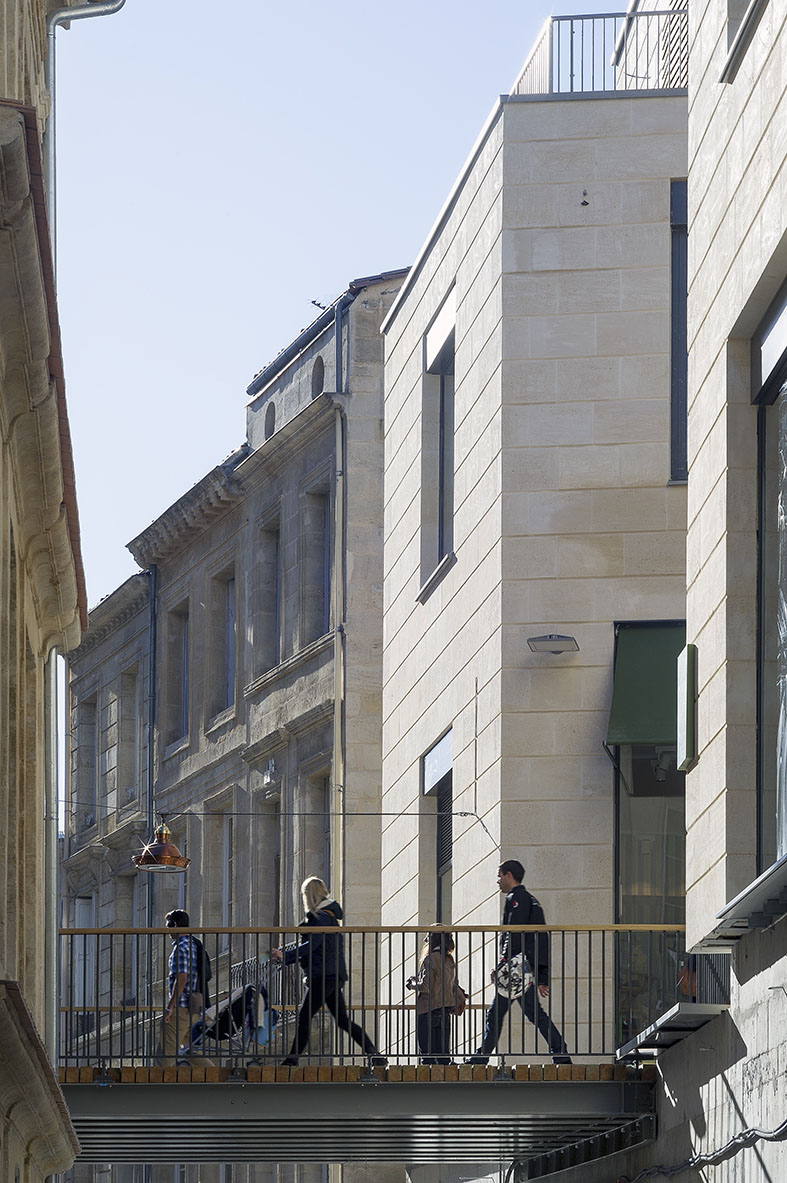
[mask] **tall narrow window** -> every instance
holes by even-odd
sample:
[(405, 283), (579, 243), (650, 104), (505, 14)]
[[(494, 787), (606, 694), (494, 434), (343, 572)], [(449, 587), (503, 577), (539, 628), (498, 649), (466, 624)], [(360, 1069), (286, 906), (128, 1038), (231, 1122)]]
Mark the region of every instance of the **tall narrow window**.
[(210, 586), (208, 651), (209, 683), (207, 697), (209, 719), (234, 705), (236, 693), (236, 666), (237, 644), (236, 609), (236, 582), (233, 567), (213, 579)]
[(281, 610), (282, 593), (281, 584), (280, 536), (279, 517), (267, 521), (260, 532), (254, 568), (254, 652), (253, 656), (255, 676), (259, 676), (276, 666), (281, 661), (281, 631), (282, 627)]
[(137, 800), (139, 784), (139, 687), (138, 666), (136, 665), (121, 674), (119, 713), (118, 780), (118, 808)]
[(305, 782), (305, 823), (303, 831), (302, 850), (305, 865), (310, 872), (329, 882), (331, 857), (331, 800), (330, 779), (323, 774), (313, 776), (309, 776)]
[[(94, 1006), (96, 998), (95, 983), (96, 974), (95, 942), (88, 936), (73, 936), (73, 955), (71, 969), (72, 979), (71, 990), (75, 1008)], [(93, 896), (76, 897), (74, 919), (76, 929), (95, 927), (95, 909)]]
[(454, 394), (455, 304), (453, 294), (446, 302), (424, 338), (424, 369), (422, 391), (421, 487), (421, 581), (423, 585), (445, 559), (453, 553), (454, 543)]
[[(234, 914), (234, 817), (229, 813), (224, 819), (223, 838), (223, 865), (222, 900), (222, 924), (227, 927), (231, 927), (235, 923)], [(231, 939), (227, 936), (225, 940), (225, 946), (229, 945)]]
[(322, 864), (322, 878), (326, 883), (330, 883), (331, 865), (331, 814), (332, 802), (331, 783), (329, 778), (325, 778), (323, 785), (323, 841)]
[(76, 795), (74, 813), (79, 828), (92, 826), (96, 822), (99, 798), (99, 718), (97, 693), (80, 701), (78, 708), (78, 733)]
[(331, 589), (331, 498), (327, 488), (311, 489), (305, 496), (303, 505), (302, 560), (303, 643), (308, 643), (327, 633), (330, 629)]
[(189, 734), (190, 680), (190, 657), (189, 648), (190, 638), (188, 601), (185, 601), (168, 614), (167, 631), (167, 743), (174, 743)]
[(450, 731), (424, 755), (422, 773), (424, 797), (433, 801), (435, 820), (435, 852), (434, 856), (435, 874), (434, 910), (436, 923), (450, 923), (452, 906), (452, 852), (453, 770), (452, 731)]
[(687, 181), (679, 180), (671, 183), (671, 474), (671, 479), (675, 481), (686, 480), (688, 476), (687, 443)]

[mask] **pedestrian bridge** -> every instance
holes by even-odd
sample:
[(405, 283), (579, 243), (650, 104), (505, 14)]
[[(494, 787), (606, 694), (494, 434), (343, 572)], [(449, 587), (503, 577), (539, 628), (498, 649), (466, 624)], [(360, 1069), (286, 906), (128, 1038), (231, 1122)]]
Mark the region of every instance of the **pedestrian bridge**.
[(496, 1067), (378, 1067), (368, 1075), (358, 1067), (288, 1069), (250, 1066), (244, 1072), (214, 1069), (224, 1080), (209, 1079), (204, 1068), (113, 1070), (89, 1082), (84, 1068), (81, 1083), (64, 1083), (64, 1092), (82, 1148), (80, 1163), (130, 1163), (140, 1161), (140, 1146), (146, 1162), (435, 1162), (521, 1161), (521, 1179), (532, 1179), (650, 1141), (655, 1135), (653, 1068), (638, 1069), (603, 1064), (584, 1066), (516, 1066), (502, 1075)]
[[(531, 953), (549, 990), (540, 1001), (566, 1040), (574, 1063), (554, 1065), (537, 1030), (513, 999), (490, 1065), (463, 1063), (480, 1045), (486, 1012), (496, 993), (490, 982), (502, 928), (452, 928), (458, 977), (470, 1000), (462, 1016), (453, 1016), (450, 1052), (417, 1046), (415, 995), (405, 984), (416, 968), (423, 929), (342, 928), (349, 976), (344, 992), (350, 1017), (365, 1029), (388, 1064), (375, 1067), (323, 1012), (313, 1022), (309, 1049), (296, 1068), (280, 1064), (289, 1049), (303, 986), (301, 971), (277, 968), (270, 951), (296, 939), (292, 929), (194, 929), (212, 958), (214, 1004), (198, 1017), (174, 1063), (161, 1059), (161, 1019), (169, 994), (167, 963), (172, 933), (168, 930), (79, 929), (61, 931), (65, 992), (61, 999), (60, 1080), (82, 1148), (80, 1162), (471, 1162), (517, 1162), (517, 1179), (533, 1179), (646, 1142), (655, 1136), (653, 1067), (616, 1061), (617, 1050), (633, 1044), (664, 1015), (692, 1011), (692, 1029), (725, 1009), (725, 955), (713, 954), (687, 972), (681, 927), (611, 926), (576, 929), (542, 926), (517, 931), (532, 934)], [(449, 1001), (429, 998), (430, 1009)]]

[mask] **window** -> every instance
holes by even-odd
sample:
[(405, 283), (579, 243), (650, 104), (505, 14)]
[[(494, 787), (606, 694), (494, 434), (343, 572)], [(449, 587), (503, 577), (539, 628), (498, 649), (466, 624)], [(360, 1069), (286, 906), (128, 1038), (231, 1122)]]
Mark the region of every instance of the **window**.
[(254, 569), (254, 632), (253, 659), (255, 676), (259, 676), (276, 666), (281, 661), (281, 630), (282, 626), (281, 599), (280, 528), (278, 516), (267, 521), (259, 532)]
[[(76, 1008), (95, 1006), (96, 994), (96, 976), (95, 943), (89, 936), (74, 936), (72, 962), (71, 968), (72, 982), (71, 994)], [(93, 896), (76, 897), (75, 902), (74, 924), (77, 929), (95, 927), (95, 912)]]
[(118, 762), (118, 807), (120, 808), (137, 799), (139, 786), (139, 687), (138, 666), (136, 665), (121, 674), (120, 685)]
[(670, 476), (673, 481), (682, 481), (688, 478), (687, 457), (687, 185), (686, 180), (672, 181), (671, 190), (671, 469)]
[(269, 440), (274, 435), (276, 419), (276, 410), (275, 403), (271, 401), (266, 408), (264, 420), (264, 440)]
[(303, 852), (304, 866), (306, 873), (319, 875), (326, 883), (330, 883), (331, 859), (331, 814), (332, 802), (330, 778), (323, 772), (308, 777), (305, 783), (305, 828), (303, 838)]
[(758, 412), (758, 534), (757, 771), (757, 869), (760, 874), (787, 853), (787, 283), (777, 295), (751, 342), (752, 401), (760, 404)]
[(210, 683), (208, 693), (208, 717), (212, 718), (235, 704), (236, 692), (236, 665), (237, 643), (236, 608), (236, 582), (233, 568), (229, 568), (211, 581), (210, 598), (210, 634), (209, 643)]
[(434, 913), (436, 922), (449, 924), (451, 920), (452, 898), (452, 822), (453, 802), (452, 779), (452, 731), (450, 731), (424, 755), (422, 769), (423, 795), (434, 803), (435, 831), (434, 861), (435, 871), (435, 896)]
[(167, 626), (167, 743), (171, 744), (187, 736), (189, 731), (190, 666), (189, 655), (189, 601), (185, 601), (168, 613)]
[[(222, 893), (222, 926), (231, 927), (234, 923), (234, 819), (229, 813), (223, 820), (223, 870)], [(224, 936), (225, 948), (229, 945), (230, 940), (229, 936)]]
[(331, 613), (331, 500), (329, 490), (324, 486), (309, 490), (304, 497), (302, 524), (302, 577), (301, 582), (303, 634), (302, 643), (307, 644), (329, 632)]
[(323, 357), (318, 355), (315, 360), (312, 370), (311, 377), (311, 393), (312, 399), (319, 397), (322, 393), (324, 389), (325, 377), (325, 367)]
[[(618, 623), (615, 627), (615, 656), (612, 701), (605, 745), (614, 767), (616, 814), (616, 871), (617, 877), (616, 922), (628, 925), (684, 924), (685, 920), (685, 773), (677, 768), (677, 661), (685, 645), (685, 621), (657, 621)], [(647, 933), (633, 934), (616, 945), (618, 1022), (623, 1043), (643, 1029), (656, 999), (669, 997), (676, 978), (675, 960), (661, 943), (655, 949)]]
[(77, 765), (75, 782), (76, 786), (74, 813), (78, 829), (93, 826), (96, 821), (99, 796), (100, 767), (99, 762), (99, 728), (98, 697), (96, 693), (79, 702), (77, 712), (78, 742), (76, 760)]
[(426, 334), (423, 341), (424, 365), (422, 392), (421, 474), (421, 584), (425, 584), (441, 563), (453, 553), (454, 541), (454, 362), (455, 340), (455, 299), (452, 292)]

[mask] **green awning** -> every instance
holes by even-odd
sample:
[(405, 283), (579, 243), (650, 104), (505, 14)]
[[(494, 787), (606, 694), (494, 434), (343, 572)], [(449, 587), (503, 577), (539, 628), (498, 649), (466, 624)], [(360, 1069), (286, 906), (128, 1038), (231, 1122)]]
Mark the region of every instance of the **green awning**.
[(685, 645), (685, 622), (658, 624), (622, 624), (618, 626), (612, 702), (606, 740), (606, 745), (676, 745), (677, 738), (677, 657)]

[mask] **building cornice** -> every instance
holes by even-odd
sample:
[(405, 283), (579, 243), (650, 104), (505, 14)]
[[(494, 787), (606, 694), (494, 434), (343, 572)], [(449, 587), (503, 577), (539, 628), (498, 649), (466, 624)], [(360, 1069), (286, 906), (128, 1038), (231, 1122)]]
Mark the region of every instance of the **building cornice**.
[(78, 661), (145, 607), (149, 601), (149, 588), (148, 577), (141, 573), (132, 576), (115, 591), (111, 593), (90, 611), (88, 621), (88, 629), (79, 646), (69, 653), (69, 658), (72, 663)]
[(236, 506), (242, 498), (242, 491), (235, 477), (235, 469), (249, 452), (245, 443), (229, 460), (213, 469), (126, 546), (140, 566), (144, 568), (166, 561), (176, 555), (208, 527)]
[(275, 476), (289, 465), (298, 452), (311, 440), (315, 438), (332, 423), (334, 409), (339, 405), (332, 394), (325, 392), (305, 406), (268, 439), (248, 454), (235, 471), (235, 478), (244, 491), (250, 491), (261, 481)]

